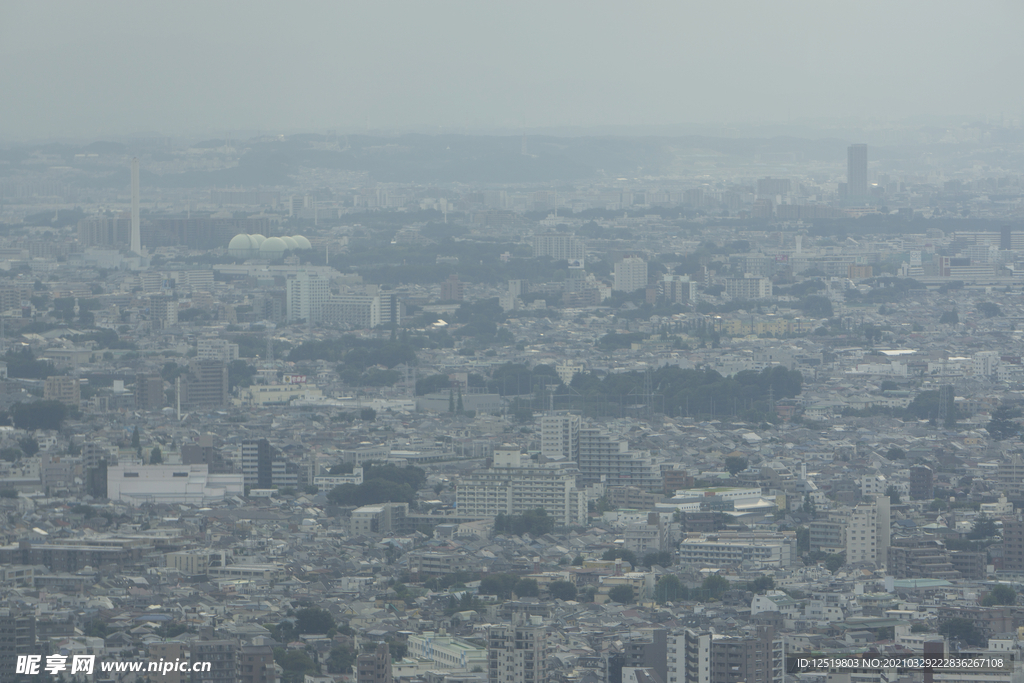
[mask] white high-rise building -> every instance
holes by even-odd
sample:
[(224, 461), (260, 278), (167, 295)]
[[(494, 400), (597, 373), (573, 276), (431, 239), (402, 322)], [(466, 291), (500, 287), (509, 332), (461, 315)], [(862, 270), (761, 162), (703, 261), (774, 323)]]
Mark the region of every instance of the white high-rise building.
[(495, 448), (492, 468), (475, 471), (460, 478), (456, 493), (457, 508), (467, 517), (493, 517), (499, 514), (518, 515), (541, 507), (553, 519), (556, 526), (573, 526), (586, 523), (588, 511), (585, 491), (577, 489), (577, 470), (555, 466), (538, 466), (520, 452), (518, 447)]
[(288, 322), (304, 321), (308, 323), (318, 323), (323, 320), (324, 306), (330, 297), (330, 281), (327, 276), (318, 272), (298, 272), (287, 276), (286, 287), (287, 317)]
[(617, 291), (632, 292), (646, 287), (648, 283), (648, 275), (647, 262), (638, 257), (630, 256), (615, 264), (614, 269), (614, 289)]
[(578, 460), (579, 452), (579, 437), (581, 422), (581, 416), (567, 413), (544, 415), (541, 419), (541, 455), (547, 458), (563, 457), (574, 462)]
[(547, 654), (546, 642), (547, 628), (543, 625), (532, 621), (522, 615), (516, 615), (515, 623), (488, 627), (488, 683), (544, 683)]
[(582, 262), (584, 258), (585, 247), (583, 238), (564, 234), (543, 234), (533, 236), (534, 256), (538, 257), (547, 256), (557, 261), (565, 260), (569, 261), (571, 266), (574, 262)]
[(140, 221), (140, 207), (139, 164), (138, 158), (133, 158), (131, 164), (131, 224), (130, 251), (135, 254), (140, 256), (142, 255)]
[(848, 564), (863, 563), (870, 563), (876, 566), (885, 566), (890, 542), (890, 501), (887, 495), (877, 495), (873, 502), (858, 505), (853, 508), (848, 518), (846, 533), (846, 560)]

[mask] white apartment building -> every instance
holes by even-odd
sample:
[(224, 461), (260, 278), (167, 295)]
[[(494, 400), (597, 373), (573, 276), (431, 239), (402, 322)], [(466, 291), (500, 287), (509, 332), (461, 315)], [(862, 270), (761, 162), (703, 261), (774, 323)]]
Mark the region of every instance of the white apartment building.
[(614, 267), (614, 284), (613, 289), (617, 291), (631, 292), (646, 288), (648, 281), (648, 275), (647, 262), (637, 256), (630, 256), (616, 263)]
[(456, 496), (457, 506), (461, 514), (467, 517), (493, 517), (499, 514), (518, 515), (540, 507), (560, 526), (571, 526), (587, 523), (587, 497), (585, 491), (577, 488), (577, 470), (540, 466), (533, 463), (527, 456), (520, 454), (518, 447), (494, 449), (493, 467), (471, 473), (461, 478), (457, 486)]
[(531, 622), (493, 626), (489, 627), (487, 636), (488, 648), (488, 683), (543, 683), (545, 679), (547, 648), (547, 628), (539, 623), (535, 624)]
[(323, 321), (328, 323), (344, 325), (352, 328), (363, 329), (372, 329), (382, 324), (382, 314), (381, 297), (377, 295), (346, 294), (338, 296), (331, 296), (325, 304)]
[(323, 321), (324, 305), (330, 297), (330, 280), (324, 273), (315, 272), (300, 272), (288, 274), (286, 282), (286, 292), (287, 322), (304, 321), (308, 323), (318, 323)]
[(564, 234), (542, 234), (533, 236), (534, 257), (540, 257), (547, 256), (557, 261), (582, 262), (585, 254), (585, 243), (583, 238)]
[(890, 539), (890, 501), (886, 495), (877, 495), (873, 502), (859, 505), (853, 508), (848, 517), (846, 547), (846, 559), (848, 564), (868, 563), (883, 567), (886, 563)]
[(228, 339), (212, 338), (202, 338), (197, 341), (197, 358), (201, 360), (218, 360), (228, 363), (239, 359), (239, 349), (238, 344), (232, 343)]
[(679, 548), (679, 563), (684, 564), (692, 564), (704, 567), (726, 567), (749, 563), (755, 567), (790, 567), (797, 555), (795, 535), (791, 538), (780, 535), (776, 537), (729, 534), (728, 533), (710, 534), (682, 539)]
[(541, 418), (541, 454), (546, 458), (562, 457), (575, 462), (579, 455), (579, 438), (581, 419), (579, 415), (564, 413), (563, 414), (545, 415)]
[(725, 292), (727, 296), (736, 299), (762, 299), (772, 297), (772, 288), (771, 279), (764, 277), (754, 277), (747, 273), (743, 278), (727, 278), (725, 281)]

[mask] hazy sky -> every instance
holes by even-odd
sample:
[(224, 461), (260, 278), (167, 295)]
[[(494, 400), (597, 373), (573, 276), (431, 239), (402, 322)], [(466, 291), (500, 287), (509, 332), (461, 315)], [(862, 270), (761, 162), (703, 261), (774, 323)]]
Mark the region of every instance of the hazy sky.
[(616, 2), (378, 2), (192, 2), (180, 0), (117, 2), (0, 2), (0, 140), (114, 136), (145, 132), (197, 135), (250, 131), (279, 132), (433, 127), (479, 129), (553, 126), (660, 125), (712, 123), (772, 123), (803, 119), (897, 119), (916, 115), (1022, 116), (1021, 82), (1024, 75), (1024, 3), (951, 1), (765, 2)]

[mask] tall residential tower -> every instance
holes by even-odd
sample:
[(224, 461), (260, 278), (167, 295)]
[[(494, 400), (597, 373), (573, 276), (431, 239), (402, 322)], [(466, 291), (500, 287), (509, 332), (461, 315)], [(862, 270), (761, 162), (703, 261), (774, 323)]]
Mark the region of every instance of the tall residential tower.
[(139, 194), (139, 161), (137, 157), (132, 159), (131, 170), (131, 225), (130, 252), (142, 256), (140, 223)]

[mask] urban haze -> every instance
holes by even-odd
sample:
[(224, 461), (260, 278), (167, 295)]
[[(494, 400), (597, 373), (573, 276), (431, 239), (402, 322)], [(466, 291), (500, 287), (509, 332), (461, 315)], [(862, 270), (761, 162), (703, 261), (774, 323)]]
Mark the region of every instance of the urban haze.
[(0, 3), (0, 429), (0, 683), (676, 683), (1024, 683), (1024, 115), (1020, 3), (594, 2)]

